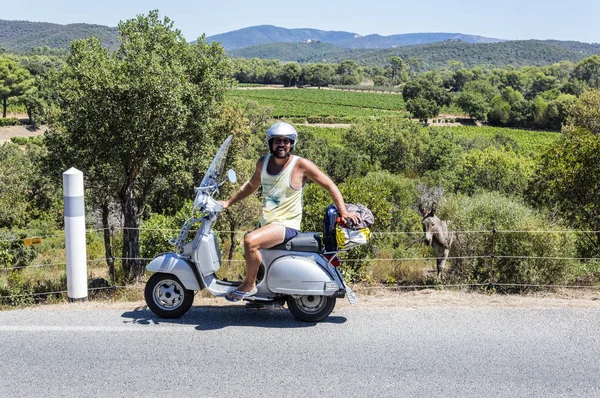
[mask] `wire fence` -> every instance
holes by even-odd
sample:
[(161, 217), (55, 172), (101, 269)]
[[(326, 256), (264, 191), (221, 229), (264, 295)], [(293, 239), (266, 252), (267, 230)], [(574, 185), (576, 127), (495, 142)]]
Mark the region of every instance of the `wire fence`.
[[(497, 261), (502, 260), (568, 261), (583, 262), (599, 262), (598, 271), (600, 275), (600, 257), (563, 256), (555, 255), (546, 256), (534, 255), (526, 255), (498, 253), (496, 249), (497, 235), (506, 234), (598, 234), (600, 231), (566, 230), (485, 230), (466, 230), (452, 231), (458, 235), (480, 234), (491, 237), (491, 243), (487, 242), (489, 254), (475, 254), (448, 256), (445, 260), (466, 260), (489, 261), (489, 280), (481, 283), (453, 283), (437, 280), (428, 284), (398, 284), (373, 287), (365, 286), (366, 289), (402, 290), (436, 288), (481, 288), (498, 287), (548, 289), (600, 289), (595, 283), (575, 284), (519, 283), (505, 283), (494, 280), (493, 273)], [(51, 268), (66, 269), (66, 261), (52, 261), (29, 264), (25, 263), (9, 266), (7, 260), (13, 253), (18, 255), (22, 251), (26, 240), (39, 239), (45, 243), (49, 243), (56, 250), (64, 250), (64, 232), (43, 234), (26, 234), (33, 231), (18, 231), (7, 237), (0, 238), (0, 276), (3, 273), (36, 268)], [(434, 264), (437, 260), (434, 255), (421, 256), (346, 258), (342, 259), (342, 263), (351, 264), (355, 263), (412, 262), (430, 263)], [(172, 232), (175, 237), (179, 229), (174, 228), (90, 228), (85, 232), (98, 234), (110, 231), (112, 249), (114, 254), (114, 235), (119, 230), (127, 230), (136, 229), (142, 232)], [(153, 259), (149, 257), (122, 257), (113, 256), (88, 259), (88, 265), (104, 262), (108, 264), (117, 261), (136, 261), (147, 262)], [(410, 236), (423, 236), (423, 231), (373, 231), (375, 239), (383, 239), (387, 237)], [(57, 291), (9, 295), (0, 295), (0, 299), (12, 299), (24, 297), (38, 297), (67, 294), (67, 290), (55, 290)], [(137, 288), (129, 286), (114, 285), (89, 288), (89, 292), (104, 290), (111, 290)], [(214, 231), (217, 235), (224, 234), (232, 234), (240, 235), (245, 234), (247, 230), (222, 230)], [(243, 259), (223, 259), (223, 264), (236, 263), (244, 263)], [(423, 238), (417, 238), (413, 243), (420, 242)], [(519, 263), (515, 262), (513, 266), (518, 267)]]

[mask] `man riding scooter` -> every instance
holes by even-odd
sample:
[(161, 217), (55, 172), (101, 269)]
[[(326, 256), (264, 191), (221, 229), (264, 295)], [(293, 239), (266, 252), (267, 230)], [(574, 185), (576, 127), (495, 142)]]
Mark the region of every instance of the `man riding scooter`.
[(293, 154), (298, 138), (297, 130), (289, 123), (280, 122), (271, 126), (266, 133), (266, 140), (270, 153), (262, 157), (257, 161), (254, 174), (233, 197), (226, 201), (218, 201), (225, 209), (251, 195), (262, 186), (263, 202), (258, 228), (246, 235), (244, 241), (245, 256), (247, 268), (246, 276), (241, 285), (230, 290), (226, 296), (229, 301), (239, 301), (257, 294), (256, 279), (262, 259), (260, 249), (265, 249), (289, 241), (299, 233), (302, 215), (302, 193), (307, 179), (315, 182), (328, 191), (338, 210), (342, 222), (358, 223), (360, 219), (358, 214), (348, 212), (341, 193), (333, 181), (318, 168), (313, 162)]

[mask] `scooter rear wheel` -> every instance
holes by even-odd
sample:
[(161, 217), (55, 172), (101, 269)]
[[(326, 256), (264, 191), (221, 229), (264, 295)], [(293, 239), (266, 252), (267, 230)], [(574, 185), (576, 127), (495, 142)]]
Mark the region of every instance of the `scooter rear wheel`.
[(305, 296), (299, 296), (295, 298), (292, 296), (288, 296), (287, 300), (288, 308), (293, 315), (299, 320), (307, 322), (317, 322), (322, 320), (328, 316), (333, 310), (337, 301), (334, 297), (311, 295), (307, 295)]
[(174, 274), (156, 273), (151, 276), (146, 284), (144, 294), (146, 303), (152, 312), (163, 318), (178, 318), (187, 312), (190, 308), (193, 302), (194, 296), (194, 292), (185, 288), (178, 278)]

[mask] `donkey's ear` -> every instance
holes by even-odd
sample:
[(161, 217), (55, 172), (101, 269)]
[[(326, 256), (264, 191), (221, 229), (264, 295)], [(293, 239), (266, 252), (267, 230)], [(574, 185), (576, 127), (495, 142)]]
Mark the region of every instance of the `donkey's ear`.
[(425, 210), (422, 203), (419, 203), (418, 208), (419, 213), (423, 216), (425, 215)]
[(431, 207), (431, 211), (430, 212), (431, 216), (434, 216), (437, 209), (437, 203), (435, 202), (433, 202)]

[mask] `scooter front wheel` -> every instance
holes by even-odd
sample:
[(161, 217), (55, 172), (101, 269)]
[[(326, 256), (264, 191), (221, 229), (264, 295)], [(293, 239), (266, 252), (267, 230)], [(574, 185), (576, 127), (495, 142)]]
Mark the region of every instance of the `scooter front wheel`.
[(299, 320), (307, 322), (317, 322), (322, 320), (328, 316), (333, 310), (337, 301), (334, 297), (311, 295), (304, 296), (295, 296), (298, 297), (288, 296), (287, 300), (288, 308), (293, 315)]
[(146, 303), (152, 312), (163, 318), (178, 318), (187, 312), (190, 308), (193, 302), (194, 296), (194, 292), (185, 288), (180, 281), (175, 275), (162, 273), (156, 273), (151, 276), (146, 284), (144, 294)]

